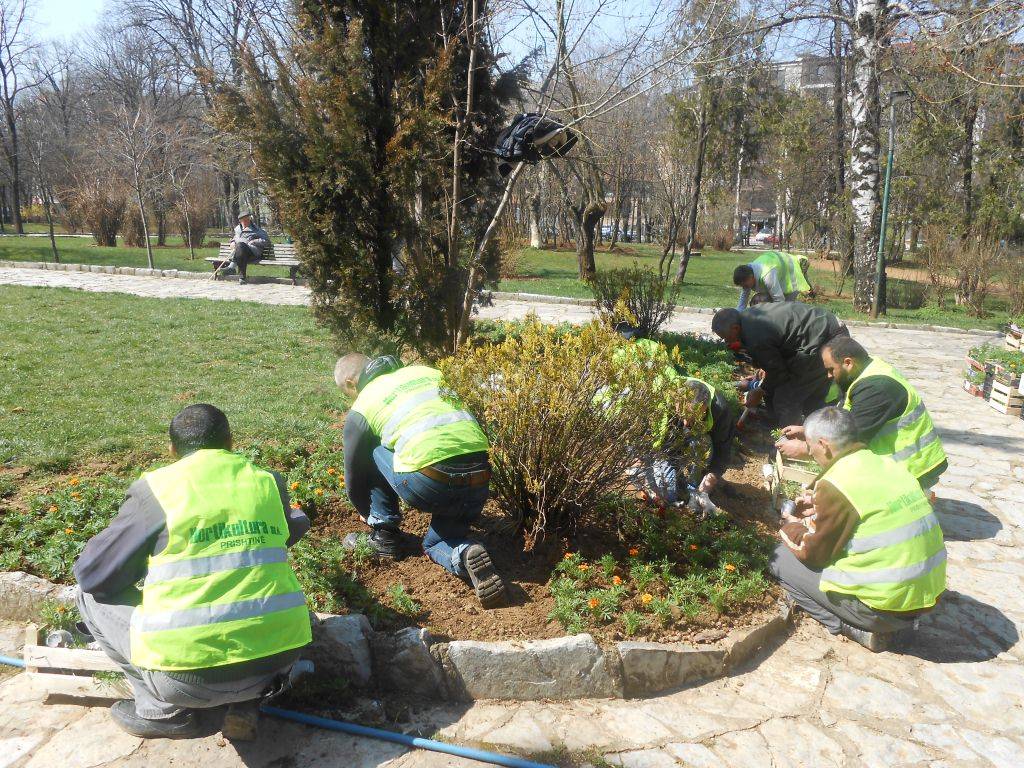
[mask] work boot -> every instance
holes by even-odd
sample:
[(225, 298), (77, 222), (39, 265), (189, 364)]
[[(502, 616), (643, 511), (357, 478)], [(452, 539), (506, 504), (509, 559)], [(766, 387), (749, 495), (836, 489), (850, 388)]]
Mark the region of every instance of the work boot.
[(842, 622), (840, 632), (844, 636), (856, 642), (874, 653), (878, 653), (888, 650), (892, 639), (892, 633), (876, 632), (870, 632)]
[(368, 535), (360, 533), (349, 533), (343, 541), (343, 548), (347, 550), (355, 550), (359, 543), (360, 537), (365, 535), (367, 543), (374, 551), (378, 557), (397, 560), (401, 558), (401, 549), (399, 537), (396, 532), (381, 528), (374, 528)]
[(166, 719), (146, 719), (137, 714), (134, 700), (123, 700), (115, 703), (109, 710), (113, 721), (124, 731), (134, 736), (146, 739), (163, 738), (191, 738), (198, 735), (199, 727), (193, 714), (186, 710)]
[(506, 587), (504, 581), (497, 572), (486, 549), (481, 544), (472, 544), (463, 552), (463, 563), (482, 607), (486, 609), (500, 607), (506, 605)]

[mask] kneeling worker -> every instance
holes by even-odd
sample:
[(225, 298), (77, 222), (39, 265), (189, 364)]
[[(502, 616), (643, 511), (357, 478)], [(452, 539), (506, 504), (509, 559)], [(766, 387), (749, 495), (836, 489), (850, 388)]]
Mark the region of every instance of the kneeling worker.
[[(843, 392), (843, 407), (852, 414), (858, 429), (858, 439), (877, 454), (889, 456), (907, 468), (925, 490), (934, 486), (948, 467), (947, 458), (928, 411), (916, 390), (893, 366), (879, 358), (872, 358), (860, 343), (848, 337), (839, 337), (824, 345), (821, 352), (824, 365), (830, 376)], [(800, 426), (788, 426), (782, 430), (785, 439), (778, 446), (782, 454), (795, 459), (807, 454), (804, 431)]]
[[(736, 266), (733, 275), (733, 283), (742, 290), (737, 308), (742, 311), (751, 303), (796, 301), (800, 292), (812, 290), (806, 278), (809, 270), (809, 259), (805, 256), (775, 251), (767, 251), (752, 262)], [(751, 302), (752, 297), (758, 297), (758, 302)]]
[(772, 559), (771, 570), (794, 602), (834, 634), (843, 634), (873, 651), (885, 650), (893, 632), (914, 627), (917, 617), (933, 608), (945, 588), (946, 556), (941, 527), (915, 477), (889, 457), (874, 453), (857, 440), (858, 428), (854, 418), (848, 411), (828, 406), (808, 416), (804, 426), (812, 457), (824, 468), (812, 490), (799, 500), (796, 513), (786, 519), (780, 533), (782, 540)]
[[(306, 514), (290, 507), (285, 480), (232, 452), (229, 422), (221, 411), (210, 405), (191, 405), (175, 416), (170, 425), (171, 450), (178, 462), (144, 474), (130, 488), (115, 520), (87, 543), (73, 570), (80, 589), (77, 601), (84, 622), (107, 655), (121, 667), (134, 692), (134, 700), (116, 702), (110, 712), (117, 726), (141, 738), (186, 737), (198, 734), (191, 708), (210, 708), (258, 699), (291, 669), (301, 650), (312, 638), (305, 597), (287, 559), (287, 550), (310, 528)], [(144, 579), (141, 593), (134, 585)]]
[[(431, 523), (422, 545), (427, 556), (459, 578), (468, 579), (485, 609), (505, 605), (506, 588), (483, 545), (468, 540), (470, 523), (480, 515), (489, 495), (490, 469), (487, 440), (475, 418), (460, 403), (442, 395), (440, 370), (418, 365), (404, 367), (392, 355), (369, 360), (364, 354), (352, 353), (338, 360), (334, 379), (347, 396), (355, 398), (344, 424), (345, 486), (352, 504), (370, 527), (369, 543), (381, 557), (400, 557), (399, 534), (402, 519), (398, 500), (431, 515)], [(344, 542), (347, 548), (355, 548), (359, 535), (351, 533)]]

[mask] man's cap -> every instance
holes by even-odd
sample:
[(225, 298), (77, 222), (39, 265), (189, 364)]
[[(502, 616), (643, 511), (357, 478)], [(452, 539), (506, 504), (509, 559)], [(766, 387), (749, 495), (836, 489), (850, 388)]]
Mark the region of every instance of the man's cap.
[(395, 372), (401, 368), (402, 364), (400, 360), (394, 356), (390, 355), (386, 355), (372, 359), (367, 363), (359, 377), (357, 384), (357, 390), (361, 391), (369, 383), (379, 376)]
[(252, 212), (248, 210), (244, 210), (239, 213), (238, 218), (239, 222), (240, 220), (247, 217), (250, 218), (254, 218)]

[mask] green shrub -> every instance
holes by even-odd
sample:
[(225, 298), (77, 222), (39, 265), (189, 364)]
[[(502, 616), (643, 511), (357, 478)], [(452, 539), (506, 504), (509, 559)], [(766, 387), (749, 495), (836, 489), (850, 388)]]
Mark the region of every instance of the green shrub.
[(637, 355), (615, 355), (627, 343), (596, 321), (580, 328), (579, 333), (563, 334), (531, 318), (519, 336), (495, 345), (465, 349), (440, 364), (447, 385), (478, 419), (490, 441), (494, 497), (522, 531), (528, 549), (548, 530), (570, 530), (603, 499), (626, 491), (628, 469), (670, 454), (686, 459), (692, 452), (674, 418), (663, 442), (660, 436), (663, 420), (656, 416), (672, 407), (681, 417), (693, 416), (693, 397), (681, 378), (669, 381), (651, 375), (650, 362)]
[(898, 309), (920, 309), (926, 304), (928, 292), (928, 285), (914, 281), (895, 278), (886, 278), (886, 303), (889, 308)]
[(640, 335), (646, 338), (652, 337), (668, 319), (674, 310), (680, 286), (668, 278), (634, 264), (634, 267), (599, 271), (589, 281), (588, 286), (593, 294), (602, 315), (617, 320), (627, 319), (639, 329)]

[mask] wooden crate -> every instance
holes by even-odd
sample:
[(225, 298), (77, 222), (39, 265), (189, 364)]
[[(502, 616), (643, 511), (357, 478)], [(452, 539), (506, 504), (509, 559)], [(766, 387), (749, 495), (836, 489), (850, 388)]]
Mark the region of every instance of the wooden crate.
[(816, 471), (812, 469), (809, 463), (784, 458), (780, 453), (776, 452), (775, 462), (777, 470), (777, 476), (782, 480), (790, 480), (806, 484), (815, 480), (818, 476)]
[[(43, 643), (37, 625), (31, 624), (26, 628), (25, 643), (23, 651), (26, 673), (33, 682), (37, 683), (43, 695), (43, 703), (74, 703), (87, 705), (106, 706), (117, 700), (132, 698), (132, 692), (119, 667), (101, 650), (65, 648), (50, 648)], [(119, 673), (119, 677), (98, 679), (94, 676), (96, 672), (109, 673)]]
[(994, 380), (992, 387), (989, 403), (992, 408), (1004, 414), (1019, 416), (1024, 408), (1024, 396), (1019, 391), (1017, 386), (1011, 386)]
[(1020, 337), (1018, 337), (1011, 333), (1007, 333), (1005, 337), (1005, 348), (1012, 350), (1021, 350), (1022, 345), (1022, 341)]
[(976, 384), (965, 378), (963, 385), (964, 390), (973, 396), (980, 398), (984, 398), (984, 391), (982, 386)]

